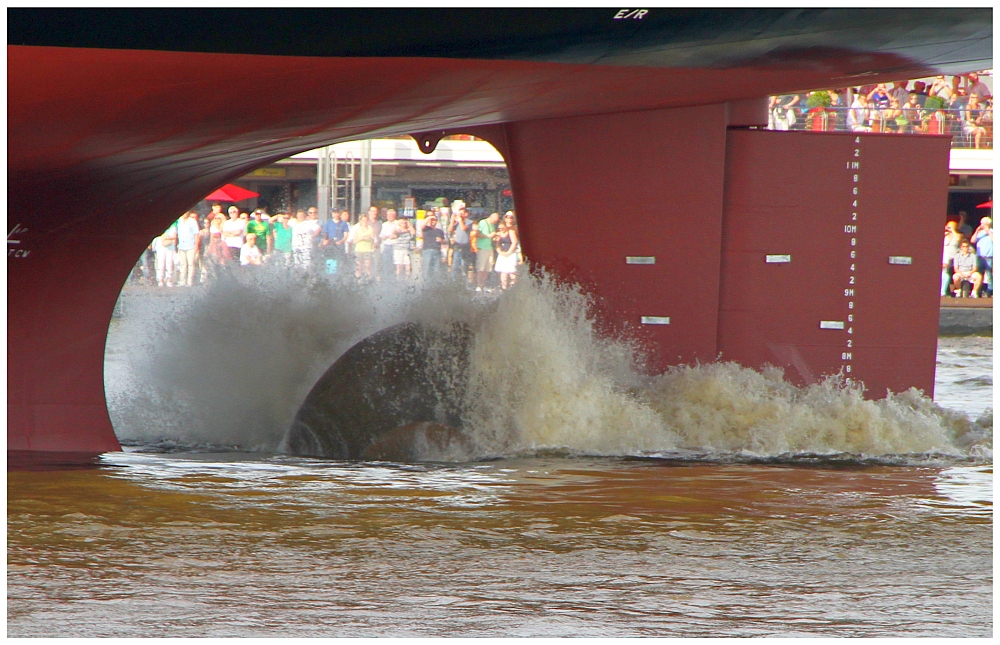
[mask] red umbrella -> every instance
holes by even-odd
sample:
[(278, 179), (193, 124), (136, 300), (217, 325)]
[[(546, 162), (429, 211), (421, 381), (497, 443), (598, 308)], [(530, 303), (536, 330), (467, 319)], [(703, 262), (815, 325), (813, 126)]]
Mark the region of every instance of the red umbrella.
[(976, 208), (992, 208), (992, 200), (991, 200), (977, 206)]
[(205, 200), (210, 201), (215, 201), (236, 202), (256, 197), (260, 194), (232, 184), (226, 184), (206, 197)]

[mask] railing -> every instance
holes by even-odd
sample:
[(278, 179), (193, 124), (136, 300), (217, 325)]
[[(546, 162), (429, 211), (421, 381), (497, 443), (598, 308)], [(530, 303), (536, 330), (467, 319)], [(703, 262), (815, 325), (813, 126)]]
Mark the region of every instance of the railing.
[(963, 118), (962, 109), (906, 109), (898, 110), (871, 108), (830, 107), (807, 109), (796, 106), (790, 109), (777, 108), (770, 111), (768, 129), (781, 130), (844, 132), (854, 131), (911, 134), (951, 134), (953, 148), (970, 148), (993, 149), (992, 111), (982, 111), (979, 123), (966, 123)]

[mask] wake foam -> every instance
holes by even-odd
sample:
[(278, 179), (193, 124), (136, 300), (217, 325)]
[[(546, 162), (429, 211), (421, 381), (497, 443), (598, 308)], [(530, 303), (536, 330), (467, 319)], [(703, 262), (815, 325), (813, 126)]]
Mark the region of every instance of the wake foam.
[(563, 284), (543, 274), (523, 276), (516, 286), (494, 299), (475, 299), (459, 284), (442, 284), (424, 288), (418, 283), (363, 285), (265, 268), (255, 275), (228, 276), (200, 289), (123, 296), (125, 317), (111, 325), (105, 381), (113, 423), (121, 441), (132, 444), (223, 445), (262, 451), (279, 451), (292, 419), (314, 383), (337, 357), (363, 338), (397, 323), (414, 322), (443, 329), (458, 321), (473, 330), (469, 383), (461, 408), (470, 446), (466, 459), (549, 454), (757, 460), (846, 456), (855, 460), (909, 461), (934, 457), (980, 461), (992, 461), (992, 410), (975, 421), (960, 412), (943, 409), (914, 389), (869, 402), (859, 387), (835, 376), (803, 389), (787, 383), (777, 367), (758, 372), (727, 362), (677, 366), (653, 378), (643, 373), (643, 353), (629, 340), (604, 338), (598, 333), (588, 297), (575, 285)]

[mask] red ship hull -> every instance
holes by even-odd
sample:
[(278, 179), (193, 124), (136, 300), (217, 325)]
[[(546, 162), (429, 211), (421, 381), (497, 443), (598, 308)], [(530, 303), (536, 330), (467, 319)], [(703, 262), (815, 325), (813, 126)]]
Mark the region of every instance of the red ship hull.
[[(8, 45), (8, 451), (87, 455), (119, 449), (107, 412), (103, 384), (104, 346), (112, 310), (125, 279), (148, 241), (205, 194), (261, 165), (332, 142), (394, 134), (421, 133), (420, 141), (462, 131), (488, 138), (503, 154), (510, 170), (527, 255), (534, 262), (586, 285), (599, 297), (607, 326), (632, 328), (653, 350), (653, 368), (720, 357), (749, 365), (778, 364), (801, 384), (841, 371), (867, 384), (871, 397), (911, 387), (933, 392), (941, 222), (946, 203), (948, 138), (938, 137), (777, 133), (746, 129), (765, 125), (767, 94), (928, 73), (928, 64), (884, 53), (861, 57), (826, 51), (826, 65), (766, 65), (719, 69), (656, 68), (494, 60), (272, 56)], [(907, 224), (899, 228), (897, 214), (883, 204), (906, 204)], [(900, 172), (890, 159), (924, 159)], [(789, 263), (768, 263), (767, 255), (791, 255)], [(652, 264), (628, 264), (626, 257), (656, 258)], [(888, 255), (911, 258), (907, 265), (889, 264)]]

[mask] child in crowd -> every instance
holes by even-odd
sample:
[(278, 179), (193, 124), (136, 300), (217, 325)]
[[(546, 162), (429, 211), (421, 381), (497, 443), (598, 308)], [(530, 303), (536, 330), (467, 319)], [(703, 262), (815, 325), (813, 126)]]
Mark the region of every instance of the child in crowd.
[(245, 242), (240, 251), (240, 262), (241, 266), (257, 266), (262, 264), (262, 254), (256, 243), (257, 234), (249, 233), (245, 237)]

